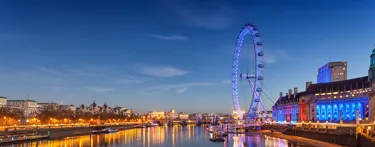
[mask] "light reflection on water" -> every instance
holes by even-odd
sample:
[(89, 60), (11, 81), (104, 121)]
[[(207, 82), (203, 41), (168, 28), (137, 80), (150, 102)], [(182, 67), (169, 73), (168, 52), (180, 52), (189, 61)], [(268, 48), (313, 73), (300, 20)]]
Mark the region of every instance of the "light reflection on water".
[(106, 134), (81, 136), (77, 137), (71, 137), (59, 140), (46, 140), (9, 146), (12, 147), (33, 147), (37, 146), (42, 147), (120, 147), (118, 146), (125, 147), (288, 147), (301, 147), (303, 146), (291, 143), (286, 140), (267, 136), (259, 135), (246, 136), (242, 135), (229, 135), (225, 142), (213, 142), (209, 141), (210, 134), (205, 131), (203, 127), (187, 126), (184, 127), (180, 126), (175, 126), (173, 127), (157, 127), (127, 130), (112, 134)]

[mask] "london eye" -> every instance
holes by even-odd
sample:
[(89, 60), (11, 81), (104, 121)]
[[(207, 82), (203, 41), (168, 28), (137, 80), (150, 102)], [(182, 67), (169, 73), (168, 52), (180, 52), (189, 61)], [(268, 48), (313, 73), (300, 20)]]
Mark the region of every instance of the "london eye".
[[(236, 43), (233, 57), (232, 74), (232, 96), (233, 100), (234, 112), (238, 117), (239, 120), (243, 120), (245, 119), (249, 121), (256, 120), (257, 114), (259, 111), (258, 107), (264, 107), (264, 106), (261, 100), (262, 86), (262, 80), (264, 79), (263, 74), (263, 67), (264, 69), (263, 58), (264, 54), (262, 49), (263, 43), (261, 40), (261, 34), (258, 32), (259, 28), (253, 23), (246, 23), (240, 32)], [(243, 63), (240, 62), (240, 57), (245, 56), (241, 52), (244, 39), (247, 34), (252, 38), (249, 41), (252, 43), (251, 52), (248, 52), (254, 60), (254, 64), (248, 66), (254, 70), (250, 73), (248, 72), (243, 74), (239, 69), (239, 65), (248, 63), (249, 62)], [(246, 89), (250, 91), (251, 100), (249, 105), (246, 111), (242, 111), (240, 107), (240, 101), (239, 86), (243, 86), (238, 82), (243, 80), (247, 81), (246, 82)]]

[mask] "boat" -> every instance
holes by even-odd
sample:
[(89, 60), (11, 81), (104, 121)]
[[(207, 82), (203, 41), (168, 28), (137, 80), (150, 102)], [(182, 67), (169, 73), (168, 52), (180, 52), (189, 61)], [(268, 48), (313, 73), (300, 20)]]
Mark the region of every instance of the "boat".
[(206, 128), (206, 132), (207, 131), (210, 133), (212, 133), (214, 130), (213, 126), (207, 126)]
[(223, 136), (213, 133), (211, 137), (209, 139), (210, 141), (215, 142), (220, 142), (225, 141), (225, 138)]
[(93, 130), (92, 133), (93, 134), (110, 133), (114, 133), (120, 131), (117, 129), (105, 128), (101, 130)]
[(155, 126), (159, 126), (159, 124), (155, 123), (151, 123), (151, 127)]
[(136, 124), (138, 125), (134, 125), (134, 128), (144, 128), (145, 126), (141, 124)]
[(211, 138), (208, 140), (215, 142), (220, 142), (225, 141), (224, 137), (214, 137), (216, 138)]
[(112, 133), (118, 132), (120, 130), (116, 129), (106, 128), (102, 130), (103, 132)]

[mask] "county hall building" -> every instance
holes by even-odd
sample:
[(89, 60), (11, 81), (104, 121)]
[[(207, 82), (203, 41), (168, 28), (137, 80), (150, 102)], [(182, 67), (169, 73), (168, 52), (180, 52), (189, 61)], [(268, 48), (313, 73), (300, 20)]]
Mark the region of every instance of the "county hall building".
[[(315, 85), (310, 82), (306, 82), (306, 87), (303, 92), (298, 92), (298, 88), (290, 89), (284, 96), (281, 91), (279, 98), (272, 108), (272, 116), (274, 121), (279, 122), (300, 122), (305, 121), (318, 122), (316, 121), (325, 122), (340, 122), (340, 117), (343, 122), (348, 123), (354, 122), (356, 119), (356, 113), (358, 113), (359, 120), (368, 121), (375, 121), (375, 48), (371, 55), (371, 62), (368, 74), (367, 76), (351, 79), (346, 79), (346, 63), (339, 63), (343, 66), (331, 68), (334, 74), (325, 74), (330, 77), (319, 77), (326, 79), (337, 79), (337, 76), (343, 76), (344, 80), (339, 81), (335, 80), (322, 82), (318, 81)], [(325, 68), (329, 68), (334, 66), (323, 67)], [(327, 64), (326, 66), (331, 64)], [(341, 71), (343, 72), (336, 72)]]

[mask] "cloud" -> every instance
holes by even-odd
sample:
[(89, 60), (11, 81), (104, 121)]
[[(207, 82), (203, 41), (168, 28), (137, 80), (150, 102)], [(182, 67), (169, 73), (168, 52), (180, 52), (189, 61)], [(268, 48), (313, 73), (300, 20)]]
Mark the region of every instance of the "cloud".
[(188, 89), (187, 87), (186, 87), (182, 87), (184, 88), (180, 88), (175, 91), (179, 94), (185, 93)]
[[(286, 50), (280, 49), (272, 49), (272, 50), (265, 48), (263, 48), (264, 55), (263, 60), (264, 63), (275, 63), (283, 60), (287, 60), (291, 59)], [(249, 47), (247, 43), (246, 46), (244, 45), (241, 50), (240, 59), (244, 59), (252, 61), (254, 64), (254, 59), (255, 57), (253, 49), (254, 48), (250, 45)], [(235, 45), (221, 45), (220, 47), (224, 53), (233, 58), (233, 56)]]
[(104, 93), (116, 90), (112, 88), (107, 88), (95, 87), (91, 87), (89, 88), (88, 89), (95, 92)]
[(192, 87), (203, 86), (208, 86), (212, 84), (208, 83), (202, 83), (198, 82), (194, 82), (192, 83), (177, 84), (167, 85), (159, 85), (147, 88), (147, 90), (154, 91), (174, 91), (178, 94), (181, 94), (186, 92), (186, 91)]
[(185, 75), (191, 73), (191, 71), (189, 71), (183, 70), (168, 66), (144, 66), (139, 69), (138, 68), (138, 73), (145, 75), (157, 77), (169, 77), (180, 76)]
[(120, 78), (117, 80), (117, 83), (127, 84), (138, 83), (142, 83), (153, 80), (152, 78), (146, 77), (141, 77), (129, 76), (125, 76)]
[[(116, 87), (116, 89), (125, 88), (127, 89), (138, 86), (142, 83), (153, 80), (154, 79), (150, 77), (130, 75), (128, 73), (111, 68), (96, 66), (98, 67), (93, 66), (90, 68), (87, 66), (78, 66), (76, 67), (57, 68), (41, 67), (19, 68), (10, 68), (2, 67), (5, 69), (0, 69), (0, 81), (1, 79), (0, 87), (9, 87), (9, 85), (14, 85), (16, 87), (20, 87), (28, 89), (39, 90), (43, 89), (49, 92), (59, 92), (75, 90), (89, 89), (93, 91), (100, 92), (106, 92), (113, 91)], [(111, 88), (89, 88), (93, 85), (105, 85)], [(83, 90), (82, 94), (83, 93), (88, 92)], [(131, 83), (131, 87), (129, 86)]]
[(177, 41), (185, 41), (189, 40), (189, 38), (185, 36), (177, 35), (166, 36), (157, 34), (148, 34), (148, 36), (158, 39), (162, 40)]
[(222, 80), (221, 83), (228, 84), (232, 83), (231, 80)]
[(278, 49), (269, 50), (267, 49), (263, 49), (264, 53), (264, 57), (263, 62), (266, 63), (274, 63), (281, 60), (286, 60), (290, 59), (289, 55), (287, 54), (286, 50)]
[(174, 1), (164, 1), (163, 5), (170, 9), (172, 13), (177, 15), (183, 22), (191, 26), (209, 29), (224, 29), (229, 27), (234, 20), (232, 19), (235, 18), (235, 10), (230, 7), (228, 3), (221, 3), (217, 1), (200, 1), (199, 5), (187, 0), (176, 0)]
[(43, 67), (39, 67), (38, 69), (42, 72), (43, 72), (50, 75), (60, 76), (65, 75), (63, 73), (54, 69)]

